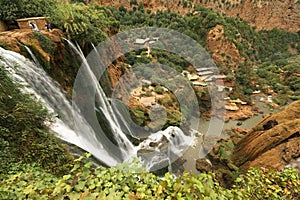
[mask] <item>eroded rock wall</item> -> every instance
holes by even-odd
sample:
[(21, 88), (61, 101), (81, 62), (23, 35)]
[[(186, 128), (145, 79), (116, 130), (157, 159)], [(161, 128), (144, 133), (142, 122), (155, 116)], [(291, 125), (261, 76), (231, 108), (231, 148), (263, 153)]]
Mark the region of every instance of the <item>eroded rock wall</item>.
[(170, 10), (184, 14), (192, 11), (195, 5), (196, 5), (214, 10), (220, 13), (223, 13), (229, 16), (235, 17), (239, 17), (243, 19), (248, 22), (251, 26), (255, 26), (257, 29), (255, 30), (270, 30), (274, 28), (279, 28), (291, 32), (296, 32), (300, 30), (300, 3), (295, 0), (223, 0), (194, 0), (190, 1), (172, 0), (159, 0), (161, 1), (153, 0), (137, 0), (137, 3), (133, 5), (130, 5), (130, 1), (119, 0), (115, 1), (105, 0), (98, 0), (99, 3), (103, 5), (111, 5), (117, 7), (123, 6), (127, 8), (127, 10), (131, 6), (137, 6), (141, 1), (144, 4), (145, 10), (149, 9), (153, 11), (162, 10)]
[(277, 113), (267, 117), (242, 138), (236, 145), (234, 153), (234, 163), (242, 169), (246, 170), (250, 167), (270, 167), (279, 169), (290, 163), (295, 162), (300, 156), (300, 101), (295, 101)]

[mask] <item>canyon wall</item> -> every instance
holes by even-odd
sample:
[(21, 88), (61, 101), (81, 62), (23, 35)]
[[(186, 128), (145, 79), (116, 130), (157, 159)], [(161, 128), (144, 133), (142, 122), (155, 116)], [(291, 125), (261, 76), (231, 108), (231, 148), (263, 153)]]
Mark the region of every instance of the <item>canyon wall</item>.
[(98, 0), (96, 1), (102, 5), (109, 5), (117, 7), (123, 6), (128, 9), (131, 7), (137, 7), (142, 2), (145, 10), (150, 10), (154, 11), (161, 10), (169, 10), (183, 14), (193, 11), (195, 5), (206, 8), (234, 17), (239, 17), (248, 22), (251, 26), (255, 26), (257, 30), (269, 30), (275, 28), (282, 29), (291, 32), (296, 32), (300, 30), (300, 3), (296, 0), (194, 0), (190, 1), (186, 0), (141, 0), (134, 1), (130, 0), (119, 0), (115, 1), (107, 0)]

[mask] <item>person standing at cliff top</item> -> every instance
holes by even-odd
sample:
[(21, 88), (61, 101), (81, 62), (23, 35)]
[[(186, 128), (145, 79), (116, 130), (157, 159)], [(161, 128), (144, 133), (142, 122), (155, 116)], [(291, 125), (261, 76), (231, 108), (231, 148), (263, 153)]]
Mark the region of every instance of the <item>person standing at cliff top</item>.
[(50, 23), (46, 23), (45, 26), (45, 27), (49, 33), (52, 29), (52, 25)]
[(32, 30), (36, 32), (39, 32), (40, 31), (36, 25), (35, 23), (31, 22), (30, 21), (29, 25)]

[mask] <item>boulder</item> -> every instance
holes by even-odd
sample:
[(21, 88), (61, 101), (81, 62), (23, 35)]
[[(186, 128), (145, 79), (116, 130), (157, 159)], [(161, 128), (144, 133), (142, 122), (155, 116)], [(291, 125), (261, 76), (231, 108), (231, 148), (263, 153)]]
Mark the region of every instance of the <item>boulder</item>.
[(300, 156), (300, 101), (296, 101), (282, 109), (277, 113), (269, 116), (264, 119), (240, 140), (235, 147), (234, 154), (234, 163), (243, 170), (247, 170), (251, 167), (269, 167), (277, 169), (280, 169), (291, 163), (294, 163)]

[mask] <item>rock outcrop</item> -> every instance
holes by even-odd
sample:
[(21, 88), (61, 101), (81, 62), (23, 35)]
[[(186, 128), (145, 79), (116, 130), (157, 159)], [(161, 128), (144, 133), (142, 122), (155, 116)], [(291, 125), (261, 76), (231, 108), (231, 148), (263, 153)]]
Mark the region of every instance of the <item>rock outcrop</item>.
[[(196, 169), (202, 172), (205, 171), (207, 172), (212, 171), (216, 174), (216, 178), (223, 187), (230, 187), (234, 182), (234, 178), (241, 173), (247, 172), (250, 167), (256, 167), (273, 168), (279, 170), (286, 166), (298, 169), (300, 174), (300, 100), (292, 103), (276, 113), (264, 118), (260, 123), (251, 130), (244, 130), (235, 126), (231, 131), (227, 131), (229, 138), (219, 140), (214, 146), (212, 150), (208, 153), (206, 158), (208, 158), (213, 167), (208, 167), (208, 165), (205, 161), (205, 159), (198, 159), (196, 163)], [(213, 140), (213, 138), (207, 138), (207, 140)]]
[(235, 165), (239, 166), (241, 170), (246, 170), (251, 167), (269, 167), (277, 169), (280, 169), (290, 163), (294, 163), (300, 156), (300, 101), (295, 101), (277, 113), (267, 117), (248, 133), (236, 144), (234, 152), (234, 161)]
[(240, 110), (234, 111), (227, 111), (226, 114), (225, 120), (226, 122), (230, 120), (236, 120), (234, 121), (240, 120), (244, 120), (249, 118), (253, 116), (255, 114), (252, 111), (252, 107), (248, 105), (246, 106), (242, 106), (238, 109)]
[[(37, 47), (38, 52), (42, 54), (48, 62), (49, 60), (50, 62), (50, 54), (44, 51), (41, 45), (37, 39), (35, 38), (34, 33), (31, 29), (16, 29), (16, 30), (1, 32), (0, 35), (0, 43), (6, 48), (12, 51), (17, 52), (21, 54), (23, 54), (26, 52), (23, 52), (22, 47), (25, 45), (29, 46), (34, 45)], [(40, 33), (43, 34), (53, 41), (54, 44), (61, 43), (62, 43), (62, 38), (63, 34), (62, 31), (58, 30), (59, 29), (55, 29), (51, 32), (44, 31)]]
[(74, 52), (65, 45), (65, 41), (63, 39), (64, 35), (62, 31), (58, 29), (54, 29), (50, 32), (47, 31), (35, 32), (29, 29), (15, 29), (17, 30), (6, 31), (0, 33), (0, 45), (4, 48), (21, 54), (30, 59), (32, 59), (30, 55), (24, 47), (27, 46), (33, 53), (37, 59), (43, 67), (49, 74), (52, 77), (66, 90), (68, 94), (71, 94), (71, 90), (80, 64), (76, 62)]
[(210, 8), (218, 12), (234, 17), (239, 17), (243, 19), (248, 22), (251, 26), (255, 26), (257, 30), (270, 30), (274, 28), (279, 28), (291, 32), (296, 32), (300, 30), (300, 5), (297, 1), (291, 0), (259, 0), (255, 1), (251, 0), (239, 0), (234, 2), (232, 1), (226, 1), (224, 4), (220, 1), (212, 1), (212, 0), (205, 4), (203, 0), (199, 5), (207, 8)]
[(240, 54), (236, 46), (233, 42), (230, 42), (228, 38), (225, 35), (224, 31), (224, 27), (221, 25), (217, 25), (209, 31), (206, 38), (206, 42), (208, 50), (211, 52), (211, 55), (214, 61), (218, 64), (218, 63), (222, 63), (227, 66), (231, 67), (233, 69), (238, 67), (238, 63), (242, 62), (245, 60), (244, 59)]

